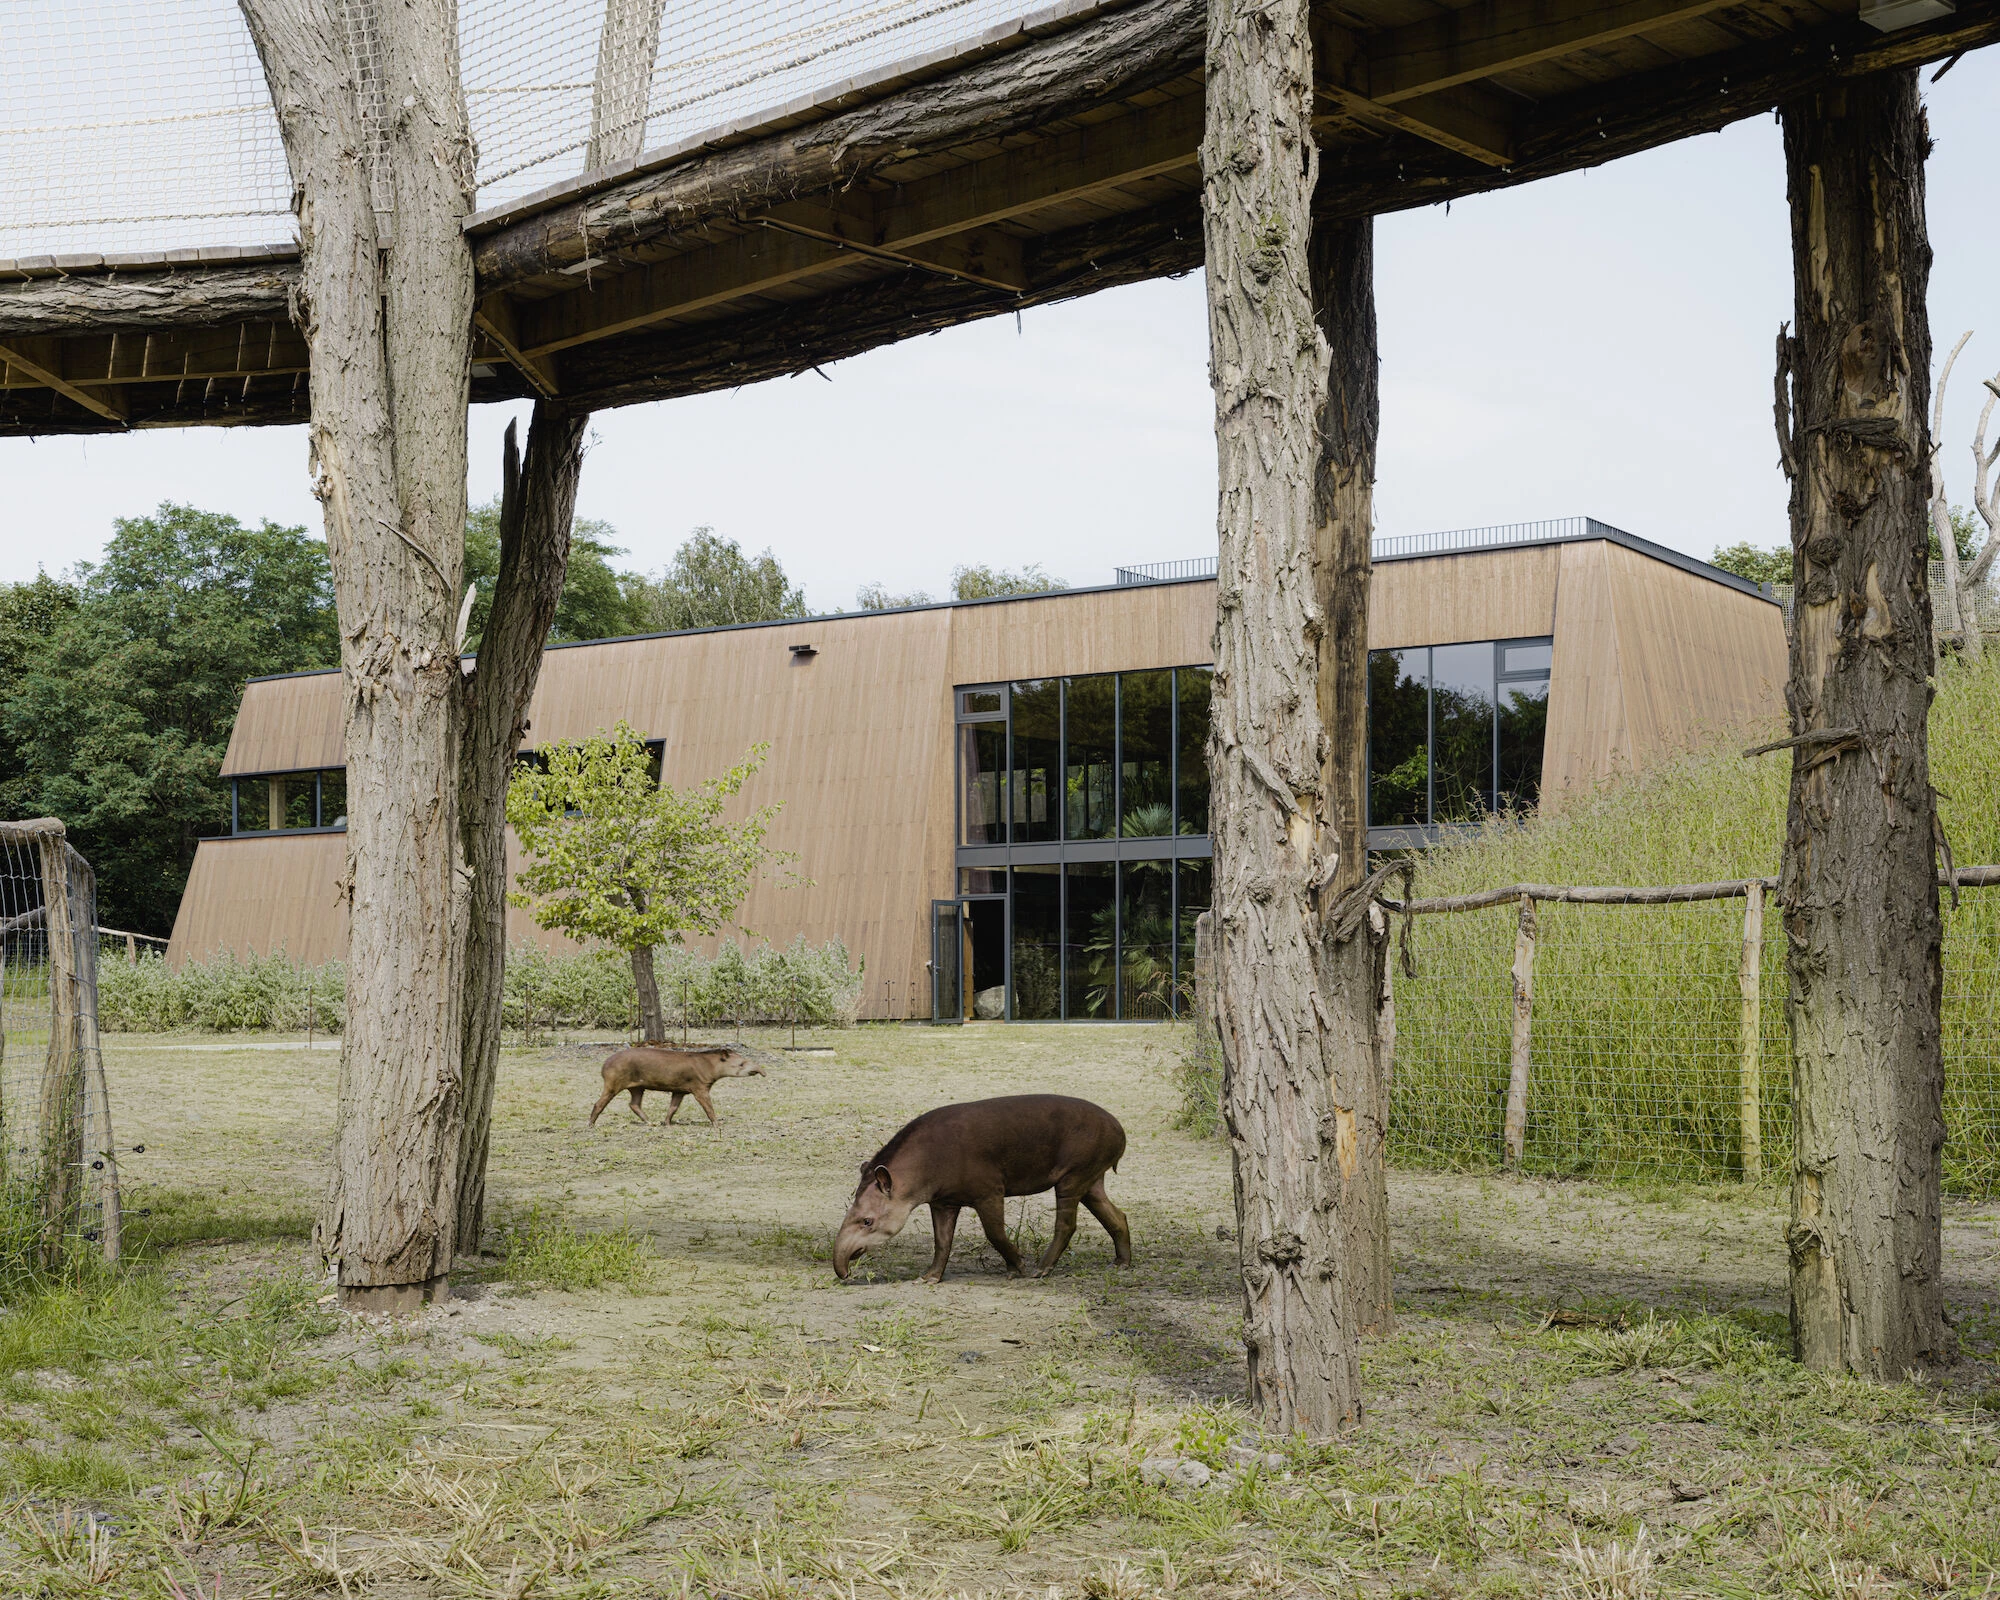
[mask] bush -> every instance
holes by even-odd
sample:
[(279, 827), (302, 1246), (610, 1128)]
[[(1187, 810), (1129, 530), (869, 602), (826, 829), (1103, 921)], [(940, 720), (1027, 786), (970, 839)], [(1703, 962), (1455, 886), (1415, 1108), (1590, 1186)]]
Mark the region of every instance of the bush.
[(337, 961), (314, 967), (295, 964), (282, 951), (266, 956), (241, 957), (221, 950), (208, 961), (189, 961), (176, 971), (158, 953), (142, 955), (135, 964), (118, 959), (100, 961), (98, 973), (99, 1027), (105, 1031), (169, 1031), (188, 1029), (223, 1032), (246, 1030), (306, 1031), (309, 1019), (318, 1030), (339, 1032), (345, 1017), (344, 966)]
[(1222, 1061), (1218, 1044), (1211, 1038), (1205, 1039), (1192, 1024), (1179, 1027), (1179, 1048), (1169, 1063), (1168, 1076), (1180, 1099), (1173, 1117), (1173, 1126), (1203, 1139), (1224, 1137), (1224, 1130), (1220, 1112)]
[[(345, 1020), (344, 967), (338, 962), (307, 968), (280, 954), (244, 957), (219, 952), (208, 961), (189, 961), (176, 971), (159, 954), (142, 955), (136, 964), (109, 958), (99, 965), (99, 1026), (105, 1031), (305, 1031), (309, 1014), (317, 1029), (338, 1033)], [(816, 947), (800, 937), (787, 947), (761, 946), (748, 955), (728, 941), (711, 961), (681, 949), (664, 953), (659, 979), (667, 1018), (679, 1026), (685, 995), (690, 1027), (729, 1022), (851, 1026), (859, 1004), (864, 970), (837, 940)], [(503, 998), (504, 1025), (623, 1030), (637, 1025), (636, 993), (628, 957), (610, 949), (553, 952), (525, 941), (509, 951)]]
[(508, 1282), (567, 1290), (594, 1288), (606, 1283), (620, 1283), (635, 1287), (645, 1283), (652, 1251), (646, 1239), (627, 1226), (607, 1231), (583, 1231), (558, 1213), (537, 1204), (517, 1218), (502, 1223), (498, 1229), (504, 1262), (502, 1274)]

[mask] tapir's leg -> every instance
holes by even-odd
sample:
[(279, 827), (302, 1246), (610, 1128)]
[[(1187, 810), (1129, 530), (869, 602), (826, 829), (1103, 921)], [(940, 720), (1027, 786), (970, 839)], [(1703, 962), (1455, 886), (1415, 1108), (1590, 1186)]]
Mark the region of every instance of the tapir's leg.
[(1011, 1276), (1022, 1276), (1025, 1270), (1023, 1258), (1005, 1232), (1005, 1200), (998, 1194), (980, 1200), (975, 1207), (988, 1241), (1004, 1260)]
[(931, 1201), (930, 1208), (935, 1244), (934, 1259), (930, 1267), (923, 1275), (924, 1280), (940, 1283), (945, 1275), (961, 1207), (955, 1205), (948, 1205), (940, 1201)]
[(607, 1087), (590, 1112), (588, 1123), (593, 1126), (601, 1114), (619, 1091), (616, 1087)]
[(1102, 1174), (1082, 1197), (1083, 1203), (1104, 1227), (1114, 1243), (1115, 1261), (1120, 1266), (1131, 1266), (1130, 1232), (1126, 1216), (1108, 1197)]
[(685, 1098), (685, 1093), (676, 1091), (671, 1093), (669, 1112), (665, 1120), (668, 1124), (672, 1124)]
[(697, 1085), (691, 1092), (713, 1126), (718, 1120), (707, 1090)]
[(1050, 1242), (1037, 1267), (1036, 1276), (1046, 1276), (1064, 1254), (1075, 1232), (1079, 1197), (1057, 1194), (1055, 1225)]
[(646, 1091), (645, 1087), (635, 1087), (630, 1090), (629, 1104), (633, 1115), (642, 1123), (646, 1122), (641, 1108)]

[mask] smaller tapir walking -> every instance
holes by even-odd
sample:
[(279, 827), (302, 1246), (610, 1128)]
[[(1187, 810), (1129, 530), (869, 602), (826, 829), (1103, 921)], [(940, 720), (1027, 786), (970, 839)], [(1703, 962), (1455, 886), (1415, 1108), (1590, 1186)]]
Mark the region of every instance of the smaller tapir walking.
[(632, 1114), (645, 1123), (641, 1106), (648, 1089), (672, 1094), (665, 1122), (671, 1125), (686, 1096), (692, 1095), (713, 1125), (718, 1121), (708, 1090), (721, 1078), (764, 1074), (764, 1069), (731, 1046), (686, 1049), (660, 1045), (642, 1045), (619, 1050), (602, 1067), (603, 1093), (591, 1110), (588, 1123), (592, 1126), (617, 1094), (629, 1091)]
[(1079, 1203), (1088, 1208), (1112, 1238), (1117, 1265), (1131, 1265), (1130, 1237), (1126, 1216), (1107, 1197), (1103, 1175), (1116, 1167), (1126, 1148), (1125, 1130), (1112, 1114), (1089, 1101), (1058, 1095), (1022, 1095), (950, 1105), (927, 1112), (907, 1124), (861, 1168), (860, 1184), (836, 1238), (832, 1264), (838, 1277), (846, 1279), (856, 1256), (898, 1234), (915, 1205), (929, 1203), (936, 1253), (924, 1279), (943, 1280), (961, 1207), (975, 1208), (987, 1238), (1015, 1277), (1026, 1272), (1024, 1260), (1005, 1232), (1005, 1198), (1055, 1189), (1056, 1215), (1053, 1236), (1035, 1271), (1045, 1276), (1062, 1257), (1075, 1231)]

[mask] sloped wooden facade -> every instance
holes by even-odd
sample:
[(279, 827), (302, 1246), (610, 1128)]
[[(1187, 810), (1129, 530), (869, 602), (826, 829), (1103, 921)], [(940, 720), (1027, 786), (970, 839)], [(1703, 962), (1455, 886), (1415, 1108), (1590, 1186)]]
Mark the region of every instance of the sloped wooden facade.
[[(783, 803), (771, 836), (810, 884), (762, 883), (744, 906), (744, 925), (775, 941), (840, 939), (867, 962), (864, 1016), (927, 1014), (928, 903), (955, 894), (954, 685), (1201, 664), (1210, 660), (1215, 581), (1197, 579), (602, 642), (551, 649), (530, 714), (529, 743), (588, 735), (622, 720), (663, 745), (666, 777), (687, 784), (736, 763), (757, 742), (771, 747), (744, 803)], [(1374, 648), (1539, 636), (1555, 638), (1544, 774), (1545, 805), (1721, 731), (1770, 722), (1781, 716), (1786, 651), (1780, 607), (1690, 562), (1638, 542), (1593, 538), (1379, 562), (1370, 638)], [(339, 899), (344, 833), (245, 834), (201, 843), (176, 925), (169, 958), (280, 948), (306, 962), (339, 957), (346, 935)], [(229, 777), (341, 767), (341, 677), (325, 672), (250, 683), (224, 765)], [(557, 942), (512, 912), (512, 936)]]

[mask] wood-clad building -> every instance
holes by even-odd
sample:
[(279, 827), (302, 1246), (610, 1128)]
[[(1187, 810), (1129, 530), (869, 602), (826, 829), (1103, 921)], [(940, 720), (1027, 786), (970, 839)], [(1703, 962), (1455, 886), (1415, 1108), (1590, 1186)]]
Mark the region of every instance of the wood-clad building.
[[(664, 776), (683, 785), (724, 770), (760, 742), (771, 748), (743, 803), (782, 803), (769, 841), (795, 854), (804, 884), (760, 883), (743, 908), (743, 925), (774, 941), (839, 939), (867, 964), (863, 1016), (930, 1015), (934, 972), (947, 980), (946, 1010), (1030, 1017), (1158, 1016), (1172, 1005), (1193, 913), (1207, 903), (1206, 704), (1215, 597), (1214, 576), (1157, 576), (1142, 567), (1113, 587), (558, 646), (547, 655), (526, 742), (584, 737), (624, 721), (661, 746)], [(1371, 622), (1371, 844), (1409, 846), (1497, 807), (1556, 805), (1602, 778), (1781, 713), (1786, 651), (1780, 607), (1737, 578), (1602, 524), (1578, 520), (1379, 542)], [(327, 671), (251, 682), (223, 766), (235, 784), (234, 833), (201, 842), (175, 928), (169, 959), (280, 949), (305, 962), (337, 958), (344, 951), (341, 676)], [(556, 943), (516, 910), (512, 935)]]

